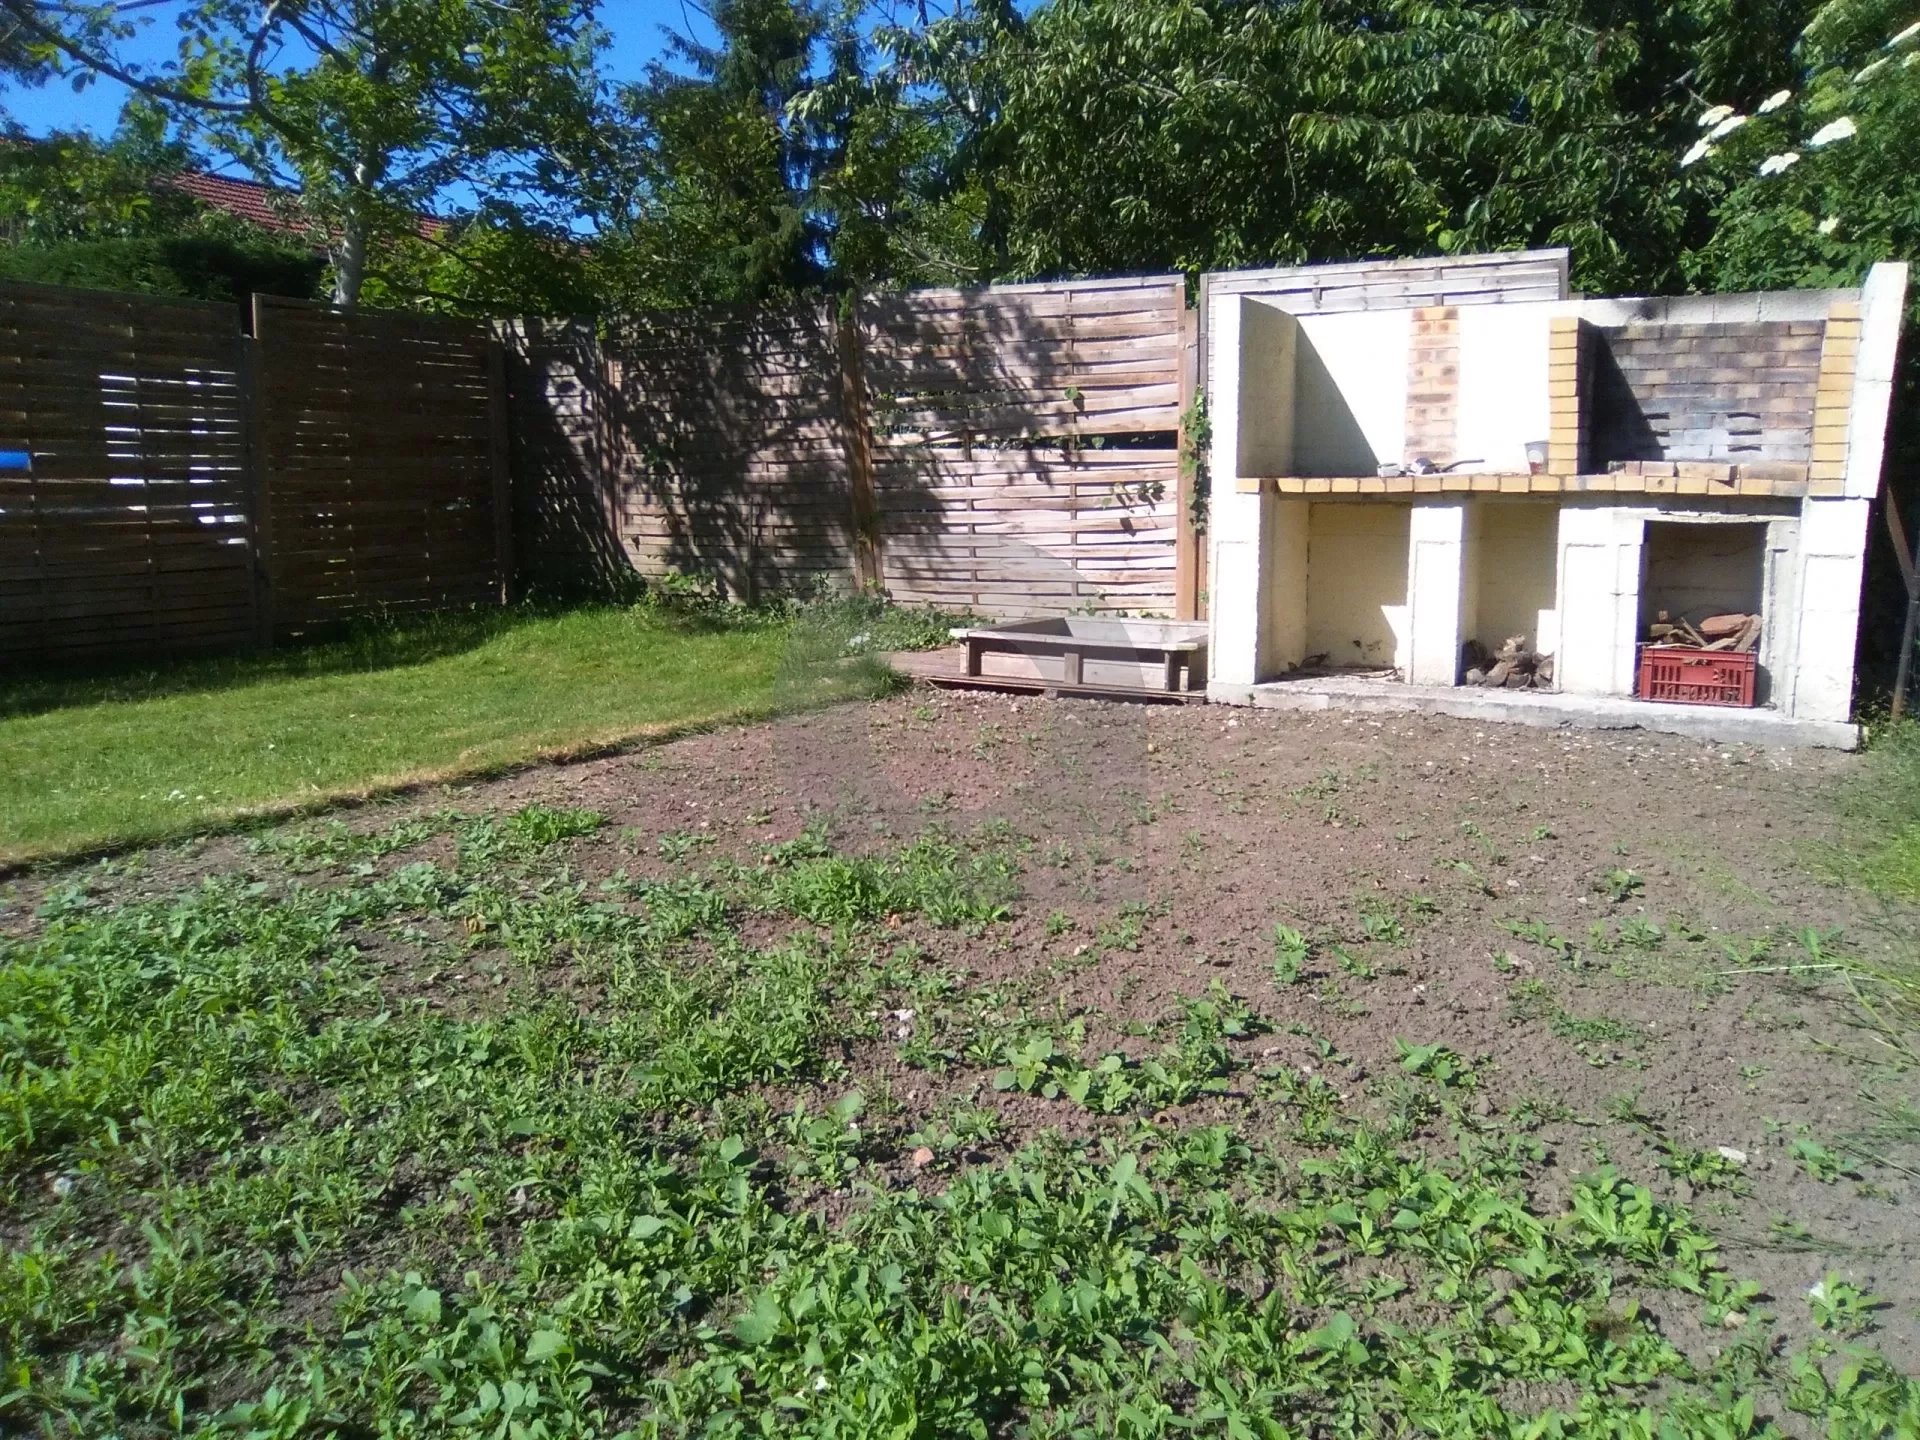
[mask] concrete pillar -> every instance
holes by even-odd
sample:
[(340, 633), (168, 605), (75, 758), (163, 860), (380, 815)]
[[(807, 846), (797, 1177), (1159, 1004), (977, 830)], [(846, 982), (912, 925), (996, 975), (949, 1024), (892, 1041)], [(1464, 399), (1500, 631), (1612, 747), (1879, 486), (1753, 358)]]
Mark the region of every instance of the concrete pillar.
[(1408, 564), (1409, 654), (1406, 677), (1413, 684), (1452, 686), (1457, 682), (1466, 608), (1467, 560), (1467, 507), (1463, 503), (1414, 505), (1410, 518)]
[(1806, 499), (1802, 509), (1797, 626), (1791, 697), (1778, 697), (1777, 703), (1798, 719), (1844, 722), (1850, 717), (1870, 501), (1864, 499)]
[(1626, 696), (1634, 690), (1644, 522), (1640, 517), (1603, 506), (1592, 507), (1564, 505), (1559, 513), (1557, 609), (1560, 617), (1555, 681), (1561, 690), (1573, 694)]
[(1262, 673), (1267, 589), (1263, 563), (1261, 538), (1266, 528), (1264, 510), (1272, 498), (1261, 494), (1226, 493), (1216, 478), (1211, 525), (1212, 546), (1209, 577), (1210, 648), (1209, 657), (1211, 679), (1230, 684), (1251, 684), (1267, 677)]

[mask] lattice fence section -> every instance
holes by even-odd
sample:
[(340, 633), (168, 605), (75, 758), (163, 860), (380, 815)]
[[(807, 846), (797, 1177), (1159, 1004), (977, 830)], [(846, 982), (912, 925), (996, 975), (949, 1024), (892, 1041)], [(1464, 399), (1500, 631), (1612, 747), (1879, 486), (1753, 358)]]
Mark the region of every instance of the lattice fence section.
[(0, 284), (0, 450), (11, 454), (0, 473), (0, 661), (105, 658), (221, 649), (248, 644), (257, 629), (242, 385), (244, 340), (233, 307)]

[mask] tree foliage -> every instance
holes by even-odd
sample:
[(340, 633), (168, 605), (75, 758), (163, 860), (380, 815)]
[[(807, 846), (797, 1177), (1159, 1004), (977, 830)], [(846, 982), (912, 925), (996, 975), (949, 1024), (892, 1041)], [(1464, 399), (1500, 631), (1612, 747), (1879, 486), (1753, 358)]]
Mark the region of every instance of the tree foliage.
[(1831, 0), (1816, 12), (1798, 45), (1799, 74), (1756, 105), (1721, 104), (1702, 113), (1698, 138), (1684, 159), (1719, 196), (1716, 231), (1688, 261), (1695, 281), (1712, 289), (1856, 284), (1874, 261), (1895, 257), (1920, 257), (1920, 174), (1912, 160), (1920, 151), (1920, 19), (1909, 5), (1886, 0)]
[[(594, 151), (597, 60), (606, 38), (594, 21), (595, 0), (250, 0), (123, 0), (117, 5), (75, 5), (62, 0), (5, 0), (4, 9), (76, 67), (114, 75), (171, 106), (198, 144), (236, 158), (261, 179), (295, 191), (333, 261), (335, 300), (355, 304), (375, 253), (419, 238), (418, 214), (457, 186), (482, 197), (479, 208), (518, 224), (569, 223), (570, 186)], [(179, 62), (163, 75), (144, 75), (112, 55), (112, 41), (158, 15), (171, 20), (181, 33)]]
[[(678, 36), (640, 76), (614, 83), (592, 0), (142, 0), (131, 6), (0, 0), (64, 66), (115, 69), (113, 37), (134, 16), (169, 10), (184, 27), (180, 62), (162, 75), (136, 76), (175, 116), (177, 136), (242, 157), (259, 174), (297, 185), (332, 253), (336, 297), (408, 305), (584, 310), (753, 300), (802, 292), (1557, 245), (1572, 249), (1575, 285), (1593, 291), (1811, 282), (1855, 276), (1870, 258), (1913, 253), (1920, 213), (1906, 156), (1915, 137), (1914, 69), (1888, 48), (1908, 0), (1537, 0), (1521, 7), (1455, 0), (926, 0), (713, 0), (707, 41)], [(1760, 163), (1844, 112), (1858, 117), (1860, 135), (1761, 176)], [(1678, 163), (1716, 103), (1749, 120), (1709, 141), (1715, 154)], [(452, 207), (462, 223), (423, 237), (414, 213)]]

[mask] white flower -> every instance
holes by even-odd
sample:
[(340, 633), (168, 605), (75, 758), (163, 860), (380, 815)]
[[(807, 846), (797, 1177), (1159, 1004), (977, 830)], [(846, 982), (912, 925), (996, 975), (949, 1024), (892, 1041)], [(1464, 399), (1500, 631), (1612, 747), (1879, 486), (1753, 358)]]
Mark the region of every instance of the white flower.
[(1857, 133), (1857, 126), (1852, 118), (1843, 116), (1823, 127), (1808, 140), (1808, 146), (1816, 148), (1852, 137)]
[(1818, 1301), (1824, 1299), (1826, 1295), (1826, 1285), (1824, 1279), (1810, 1287), (1806, 1293), (1810, 1300)]
[(1775, 175), (1783, 172), (1798, 162), (1801, 157), (1799, 152), (1791, 151), (1770, 156), (1759, 165), (1759, 174), (1763, 176)]
[(1756, 111), (1761, 114), (1770, 113), (1786, 104), (1791, 98), (1792, 92), (1786, 88), (1775, 92), (1760, 103)]
[(1714, 148), (1707, 137), (1696, 141), (1692, 147), (1685, 153), (1679, 163), (1684, 168), (1692, 165), (1711, 153)]
[(1734, 113), (1732, 105), (1721, 104), (1710, 108), (1699, 116), (1697, 122), (1701, 128), (1708, 128), (1716, 125)]
[(1830, 216), (1822, 220), (1817, 227), (1819, 233), (1824, 236), (1830, 236), (1837, 230), (1839, 223), (1838, 217)]
[(1886, 44), (1886, 48), (1894, 48), (1920, 35), (1920, 21), (1916, 21), (1894, 36)]
[(820, 1374), (815, 1377), (813, 1388), (817, 1392), (826, 1392), (830, 1387), (830, 1382), (824, 1374)]
[(1708, 132), (1707, 140), (1717, 140), (1731, 133), (1747, 123), (1749, 117), (1734, 113), (1721, 121)]

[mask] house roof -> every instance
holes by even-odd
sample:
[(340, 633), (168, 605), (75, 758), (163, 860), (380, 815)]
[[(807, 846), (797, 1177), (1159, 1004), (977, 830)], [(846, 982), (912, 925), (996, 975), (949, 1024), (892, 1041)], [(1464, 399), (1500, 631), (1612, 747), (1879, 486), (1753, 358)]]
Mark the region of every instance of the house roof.
[[(168, 177), (164, 183), (188, 195), (208, 207), (223, 211), (270, 232), (304, 237), (312, 227), (296, 213), (298, 193), (250, 181), (198, 171), (183, 171)], [(417, 232), (424, 238), (439, 238), (449, 229), (448, 222), (430, 215), (415, 215)]]

